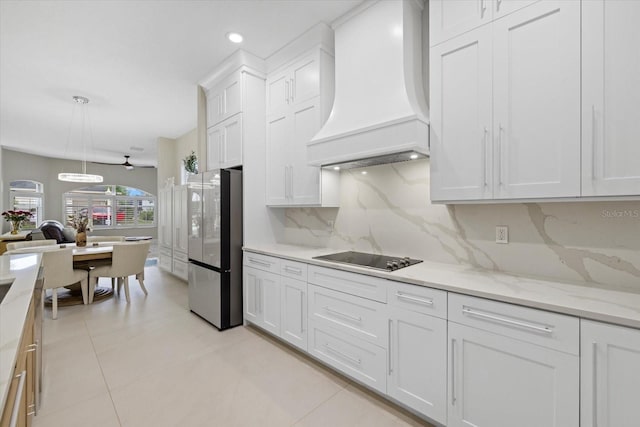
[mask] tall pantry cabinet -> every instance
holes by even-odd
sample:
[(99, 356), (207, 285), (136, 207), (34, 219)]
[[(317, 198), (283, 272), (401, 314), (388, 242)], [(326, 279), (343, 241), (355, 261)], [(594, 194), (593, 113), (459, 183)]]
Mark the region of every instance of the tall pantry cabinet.
[(159, 220), (158, 224), (159, 246), (159, 267), (164, 270), (173, 274), (184, 280), (188, 280), (187, 269), (188, 260), (187, 245), (188, 230), (187, 207), (187, 185), (168, 185), (159, 191), (158, 203), (159, 207)]

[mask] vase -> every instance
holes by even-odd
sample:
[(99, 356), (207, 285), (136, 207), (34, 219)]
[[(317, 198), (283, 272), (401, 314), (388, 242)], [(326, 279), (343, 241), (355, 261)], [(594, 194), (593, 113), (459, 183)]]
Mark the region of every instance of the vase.
[(18, 234), (21, 225), (21, 221), (16, 220), (12, 220), (11, 223), (12, 228), (11, 230), (11, 234), (16, 235), (14, 234)]
[(76, 235), (75, 239), (77, 248), (78, 247), (85, 247), (87, 244), (87, 236), (86, 232), (77, 232)]

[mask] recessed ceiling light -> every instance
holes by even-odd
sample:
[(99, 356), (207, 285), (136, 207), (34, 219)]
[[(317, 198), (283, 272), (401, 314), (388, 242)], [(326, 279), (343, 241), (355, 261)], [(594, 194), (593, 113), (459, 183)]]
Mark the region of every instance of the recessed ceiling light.
[(243, 41), (243, 37), (241, 34), (234, 32), (230, 32), (226, 34), (226, 36), (231, 42), (236, 43), (240, 43)]
[(367, 173), (367, 171), (362, 171), (361, 173), (362, 175), (366, 175)]
[(418, 158), (418, 154), (417, 154), (414, 153), (410, 155), (410, 159), (416, 159)]
[(338, 166), (335, 166), (334, 165), (333, 170), (337, 171), (340, 170), (340, 167)]

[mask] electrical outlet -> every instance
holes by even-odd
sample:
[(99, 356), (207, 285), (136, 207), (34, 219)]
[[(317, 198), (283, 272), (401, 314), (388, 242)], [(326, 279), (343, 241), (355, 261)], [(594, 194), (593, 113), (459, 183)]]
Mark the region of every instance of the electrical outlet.
[(505, 244), (509, 243), (508, 242), (508, 226), (496, 226), (496, 243)]

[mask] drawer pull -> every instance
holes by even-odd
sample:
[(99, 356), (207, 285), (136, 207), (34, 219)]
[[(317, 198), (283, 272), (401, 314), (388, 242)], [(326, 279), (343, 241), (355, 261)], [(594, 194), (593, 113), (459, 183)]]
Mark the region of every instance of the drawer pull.
[(456, 363), (455, 356), (456, 339), (452, 337), (451, 344), (451, 352), (450, 356), (451, 358), (451, 405), (454, 406), (456, 401), (455, 386), (456, 386), (455, 363)]
[(271, 264), (267, 262), (258, 260), (253, 258), (249, 258), (249, 261), (256, 264), (261, 265), (265, 267), (270, 268), (271, 266)]
[(539, 326), (498, 316), (493, 315), (473, 310), (463, 306), (462, 312), (466, 314), (478, 317), (492, 320), (510, 325), (516, 326), (533, 330), (549, 334), (553, 334), (553, 329), (549, 327), (545, 326)]
[(433, 306), (433, 303), (434, 304), (432, 299), (424, 299), (407, 295), (403, 294), (400, 292), (396, 292), (396, 294), (395, 294), (398, 298), (403, 299), (410, 301), (419, 303), (424, 305)]
[(592, 418), (592, 426), (597, 427), (598, 423), (597, 414), (597, 342), (592, 342), (592, 395), (592, 411), (593, 409)]
[(362, 322), (362, 318), (360, 316), (356, 316), (345, 313), (338, 310), (336, 310), (328, 306), (325, 306), (324, 309), (328, 312), (345, 318), (351, 320), (358, 322)]
[(26, 378), (26, 371), (24, 370), (19, 374), (14, 377), (19, 379), (16, 395), (17, 396), (12, 409), (9, 425), (11, 427), (17, 426), (20, 412), (20, 406), (22, 398), (20, 397), (22, 396)]
[(361, 359), (346, 354), (330, 346), (329, 344), (325, 343), (324, 345), (326, 349), (326, 350), (339, 356), (356, 364), (361, 365)]
[(299, 275), (303, 274), (302, 273), (302, 270), (300, 269), (288, 266), (285, 266), (284, 269), (285, 271)]

